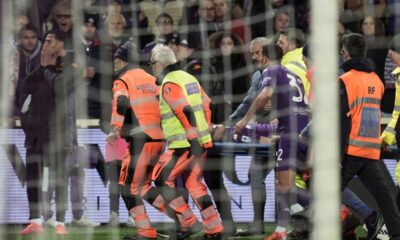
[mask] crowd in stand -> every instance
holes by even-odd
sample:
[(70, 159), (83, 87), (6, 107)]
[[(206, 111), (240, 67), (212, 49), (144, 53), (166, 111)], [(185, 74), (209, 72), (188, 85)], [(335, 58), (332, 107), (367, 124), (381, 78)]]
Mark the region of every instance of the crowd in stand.
[[(301, 82), (302, 94), (307, 97), (312, 94), (310, 66), (303, 59), (309, 57), (307, 39), (311, 18), (309, 1), (279, 0), (263, 1), (241, 0), (177, 0), (173, 1), (93, 0), (84, 1), (78, 10), (69, 0), (43, 1), (32, 1), (30, 8), (15, 10), (15, 22), (14, 37), (10, 42), (13, 51), (10, 66), (9, 93), (12, 104), (12, 115), (20, 120), (26, 136), (27, 168), (34, 169), (29, 177), (28, 194), (31, 223), (41, 225), (41, 216), (48, 224), (56, 226), (57, 234), (68, 234), (64, 226), (66, 206), (65, 181), (70, 179), (75, 224), (79, 226), (97, 226), (82, 213), (84, 171), (78, 160), (77, 118), (89, 118), (100, 119), (100, 127), (104, 133), (111, 135), (116, 132), (114, 115), (116, 106), (112, 106), (114, 81), (121, 76), (118, 59), (129, 64), (132, 56), (136, 56), (135, 65), (158, 78), (164, 76), (156, 71), (154, 64), (165, 59), (155, 59), (157, 51), (170, 53), (159, 46), (168, 47), (174, 55), (171, 64), (196, 77), (205, 95), (210, 98), (210, 121), (215, 126), (212, 132), (215, 141), (221, 139), (218, 132), (223, 125), (233, 128), (239, 133), (245, 125), (243, 121), (253, 109), (251, 105), (262, 95), (266, 86), (264, 74), (263, 70), (275, 64), (292, 74)], [(395, 107), (395, 87), (396, 77), (392, 73), (397, 66), (389, 50), (397, 50), (390, 44), (394, 35), (400, 32), (400, 4), (393, 0), (339, 0), (338, 34), (360, 33), (366, 41), (366, 56), (372, 69), (386, 86), (381, 105), (382, 112), (391, 113)], [(266, 164), (262, 159), (253, 158), (249, 176), (251, 186), (254, 210), (254, 221), (248, 231), (254, 235), (264, 234), (265, 178), (274, 166)], [(205, 181), (212, 194), (228, 237), (237, 234), (230, 211), (224, 203), (229, 200), (223, 183), (221, 170), (207, 170), (207, 161), (204, 173)], [(128, 144), (120, 136), (116, 136), (119, 151), (108, 144), (108, 153), (115, 150), (115, 154), (108, 154), (108, 165), (110, 184), (110, 225), (118, 224), (119, 197), (118, 178), (121, 168), (121, 161)], [(257, 123), (269, 124), (261, 132), (276, 132), (277, 123), (272, 121), (276, 116), (270, 112), (271, 102), (267, 101), (256, 114)], [(62, 177), (42, 197), (37, 183), (46, 167)], [(57, 212), (56, 221), (51, 221), (52, 213), (47, 207), (54, 190), (56, 192)], [(366, 226), (377, 227), (373, 222), (382, 217), (372, 209), (365, 217)], [(286, 232), (286, 223), (278, 222), (278, 238), (267, 239), (286, 239), (279, 233)], [(53, 101), (44, 106), (37, 97), (47, 98), (46, 94), (52, 94)], [(279, 47), (280, 57), (271, 55), (271, 46)], [(39, 226), (35, 229), (25, 229), (20, 233), (27, 234), (41, 231)], [(308, 118), (306, 107), (300, 106), (298, 114)], [(37, 211), (39, 202), (44, 202), (44, 214)], [(305, 196), (303, 187), (297, 186), (296, 193)], [(68, 162), (67, 172), (58, 162)], [(64, 134), (60, 142), (54, 141), (59, 133)], [(206, 239), (220, 239), (211, 234), (205, 235)], [(50, 123), (50, 127), (43, 127), (44, 122)], [(37, 114), (29, 115), (35, 108)], [(198, 208), (205, 211), (200, 202)], [(50, 114), (54, 107), (56, 114)], [(125, 197), (123, 201), (133, 201)], [(58, 57), (64, 59), (61, 64)], [(135, 220), (136, 212), (132, 210)]]

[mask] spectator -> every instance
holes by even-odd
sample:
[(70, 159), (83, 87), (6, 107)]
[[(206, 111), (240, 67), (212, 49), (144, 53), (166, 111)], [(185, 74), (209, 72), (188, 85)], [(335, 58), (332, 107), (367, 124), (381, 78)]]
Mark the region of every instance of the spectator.
[(367, 46), (367, 58), (373, 62), (374, 66), (374, 71), (382, 80), (384, 77), (384, 65), (387, 54), (387, 49), (386, 45), (387, 45), (386, 41), (384, 37), (384, 30), (383, 23), (379, 20), (368, 15), (361, 21), (361, 32), (364, 36), (366, 40)]
[(226, 109), (228, 114), (234, 112), (241, 102), (244, 97), (249, 87), (249, 77), (246, 60), (242, 50), (242, 42), (233, 32), (219, 32), (210, 38), (213, 42), (210, 47), (211, 49), (215, 49), (215, 56), (213, 64), (215, 68), (221, 83), (223, 83), (225, 95), (225, 101), (230, 105)]
[(212, 123), (221, 123), (225, 120), (225, 116), (223, 95), (223, 86), (217, 77), (215, 68), (199, 52), (200, 48), (200, 43), (198, 38), (193, 34), (185, 35), (179, 35), (171, 41), (176, 46), (176, 50), (175, 54), (178, 61), (182, 69), (195, 76), (206, 93), (212, 100), (211, 106), (212, 116)]
[[(251, 84), (250, 89), (248, 89), (247, 95), (242, 101), (236, 110), (229, 117), (232, 122), (235, 123), (243, 117), (247, 112), (254, 100), (258, 95), (262, 89), (261, 85), (262, 81), (262, 77), (261, 72), (265, 69), (266, 65), (262, 61), (262, 47), (270, 42), (267, 38), (263, 37), (259, 37), (254, 39), (250, 43), (250, 52), (254, 67), (256, 69), (251, 78)], [(264, 108), (257, 112), (256, 117), (256, 122), (262, 123), (265, 122), (269, 122), (267, 118), (269, 111)]]
[(146, 45), (143, 50), (144, 56), (142, 60), (147, 62), (150, 58), (150, 54), (155, 45), (158, 43), (168, 44), (168, 43), (172, 38), (175, 33), (173, 32), (174, 28), (174, 23), (172, 18), (169, 14), (165, 13), (160, 13), (155, 20), (158, 31), (158, 37), (153, 41), (147, 44)]
[(199, 29), (198, 36), (201, 40), (202, 48), (208, 47), (207, 46), (207, 40), (211, 35), (217, 31), (217, 26), (215, 22), (215, 8), (213, 0), (203, 0), (205, 1), (200, 1), (199, 6), (198, 12), (199, 16)]
[[(50, 109), (49, 110), (50, 114), (46, 116), (42, 115), (43, 120), (38, 124), (43, 124), (49, 134), (49, 141), (46, 149), (49, 153), (48, 161), (43, 165), (49, 169), (51, 181), (45, 178), (42, 180), (48, 182), (55, 186), (56, 214), (55, 230), (57, 235), (64, 235), (68, 234), (67, 230), (64, 225), (67, 206), (68, 171), (64, 169), (70, 169), (74, 164), (69, 159), (76, 150), (77, 143), (76, 138), (76, 120), (74, 116), (74, 106), (70, 105), (67, 109), (62, 103), (68, 102), (63, 90), (67, 84), (73, 84), (74, 69), (72, 63), (72, 56), (68, 54), (64, 46), (67, 36), (65, 32), (58, 30), (46, 34), (45, 42), (41, 54), (41, 67), (39, 73), (45, 84), (49, 88), (46, 96), (53, 95), (45, 100)], [(45, 210), (50, 208), (50, 202), (45, 200)], [(45, 191), (49, 197), (52, 193), (48, 187)], [(66, 115), (71, 116), (70, 121), (67, 120)], [(46, 213), (43, 213), (46, 221)], [(72, 74), (62, 74), (68, 72)], [(42, 107), (44, 102), (41, 102)]]
[[(71, 4), (69, 0), (58, 0), (54, 5), (51, 11), (49, 18), (50, 23), (54, 26), (51, 27), (56, 30), (60, 30), (68, 34), (68, 41), (72, 41), (72, 33), (73, 21), (73, 17), (71, 9)], [(72, 43), (70, 42), (69, 42), (67, 47), (70, 47)]]
[(127, 23), (125, 17), (120, 13), (115, 13), (110, 15), (109, 15), (105, 18), (104, 25), (104, 30), (105, 30), (104, 34), (102, 34), (101, 38), (101, 42), (106, 45), (107, 48), (113, 53), (114, 53), (117, 47), (128, 40), (128, 39), (125, 34), (125, 29), (127, 25)]
[(383, 78), (385, 85), (385, 90), (384, 95), (382, 99), (381, 110), (386, 113), (390, 113), (392, 112), (394, 108), (395, 96), (395, 91), (396, 75), (393, 74), (393, 72), (396, 67), (396, 65), (391, 58), (389, 54), (388, 53), (385, 60), (384, 73), (384, 78)]
[(290, 21), (289, 15), (287, 11), (281, 10), (279, 10), (275, 13), (274, 18), (274, 34), (279, 32), (283, 31), (289, 27)]
[(100, 49), (100, 41), (97, 36), (98, 23), (98, 19), (96, 15), (90, 14), (85, 13), (84, 18), (84, 22), (80, 29), (81, 36), (80, 37), (82, 46), (85, 51), (86, 61), (86, 69), (84, 72), (84, 78), (83, 82), (85, 87), (78, 89), (77, 96), (83, 104), (83, 106), (87, 105), (87, 109), (78, 109), (78, 116), (82, 118), (100, 118), (101, 113), (100, 104), (100, 75), (99, 71)]
[(242, 18), (237, 19), (232, 21), (232, 17), (229, 10), (230, 6), (227, 0), (214, 0), (215, 12), (215, 20), (217, 28), (217, 31), (229, 31), (233, 32), (240, 37), (241, 40), (245, 43), (249, 42), (251, 36), (250, 29), (248, 29), (244, 22)]
[[(38, 32), (34, 27), (27, 25), (21, 29), (18, 35), (19, 49), (19, 66), (16, 96), (16, 105), (20, 112), (21, 125), (25, 134), (26, 160), (26, 166), (27, 172), (26, 177), (30, 224), (24, 229), (19, 232), (22, 235), (29, 235), (43, 232), (40, 206), (41, 202), (42, 171), (46, 154), (46, 146), (49, 140), (48, 124), (50, 113), (52, 96), (51, 90), (45, 82), (40, 64), (40, 53), (42, 45), (38, 38)], [(44, 105), (43, 102), (50, 103)]]

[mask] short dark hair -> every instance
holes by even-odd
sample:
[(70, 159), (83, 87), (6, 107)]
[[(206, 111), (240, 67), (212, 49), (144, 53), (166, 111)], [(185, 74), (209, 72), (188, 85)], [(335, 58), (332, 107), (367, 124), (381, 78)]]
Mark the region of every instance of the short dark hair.
[(67, 33), (60, 30), (52, 30), (48, 31), (45, 35), (45, 40), (46, 38), (49, 34), (53, 34), (57, 40), (64, 42), (66, 42), (66, 41), (68, 37)]
[(342, 46), (348, 51), (351, 58), (364, 58), (366, 55), (366, 43), (365, 38), (362, 34), (356, 33), (348, 33), (350, 34), (345, 34), (342, 38)]
[(274, 43), (271, 43), (263, 46), (262, 54), (270, 59), (274, 61), (276, 61), (280, 62), (283, 56), (283, 51), (280, 46)]
[(22, 35), (23, 32), (26, 31), (31, 31), (35, 33), (38, 38), (39, 38), (39, 34), (38, 30), (35, 26), (28, 24), (24, 26), (19, 30), (17, 37), (18, 35), (18, 39), (21, 39)]
[(303, 34), (302, 30), (294, 28), (287, 28), (287, 29), (280, 31), (280, 34), (287, 36), (287, 37), (289, 43), (293, 43), (297, 46), (295, 47), (298, 48), (302, 47), (305, 43), (306, 39), (305, 38), (304, 32)]

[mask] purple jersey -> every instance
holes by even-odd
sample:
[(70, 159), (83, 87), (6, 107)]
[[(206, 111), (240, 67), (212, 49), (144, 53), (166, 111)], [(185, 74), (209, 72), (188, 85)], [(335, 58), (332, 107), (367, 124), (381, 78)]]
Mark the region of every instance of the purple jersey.
[(307, 102), (306, 104), (307, 99), (301, 79), (281, 65), (276, 64), (271, 66), (263, 71), (262, 75), (263, 79), (262, 83), (263, 87), (271, 87), (273, 90), (273, 95), (271, 101), (277, 117), (279, 121), (278, 130), (282, 136), (296, 131), (297, 135), (305, 127), (309, 120), (310, 111)]

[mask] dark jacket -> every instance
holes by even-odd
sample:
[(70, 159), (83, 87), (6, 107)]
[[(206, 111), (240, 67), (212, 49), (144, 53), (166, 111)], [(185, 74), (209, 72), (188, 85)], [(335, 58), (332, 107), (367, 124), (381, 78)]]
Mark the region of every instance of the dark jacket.
[(22, 129), (24, 130), (25, 136), (25, 147), (29, 150), (35, 153), (43, 153), (49, 141), (50, 136), (49, 133), (49, 129), (50, 115), (54, 108), (54, 97), (52, 89), (48, 82), (45, 80), (44, 73), (44, 68), (37, 66), (35, 70), (30, 73), (27, 77), (18, 81), (17, 88), (18, 90), (16, 95), (17, 105), (20, 111), (23, 110), (20, 116)]
[[(247, 95), (240, 104), (235, 111), (235, 112), (230, 115), (230, 119), (234, 122), (236, 122), (242, 119), (245, 115), (249, 109), (251, 105), (262, 90), (262, 74), (261, 70), (258, 70), (252, 75), (251, 80), (251, 84), (250, 88), (247, 93)], [(269, 112), (263, 109), (260, 109), (256, 114), (257, 122), (261, 123), (265, 123), (268, 122), (268, 116)]]
[(249, 73), (247, 70), (247, 65), (243, 55), (241, 54), (232, 54), (231, 57), (226, 58), (220, 57), (216, 57), (214, 66), (215, 66), (217, 74), (219, 81), (223, 84), (223, 88), (225, 93), (225, 99), (228, 101), (229, 105), (228, 113), (229, 115), (237, 109), (246, 95), (247, 91), (249, 88)]
[(215, 68), (207, 61), (201, 58), (197, 58), (193, 53), (191, 57), (179, 63), (182, 69), (197, 78), (200, 84), (208, 96), (211, 100), (211, 106), (210, 106), (212, 114), (212, 122), (216, 124), (219, 123), (223, 123), (225, 119), (225, 104), (223, 87), (223, 83), (218, 79)]

